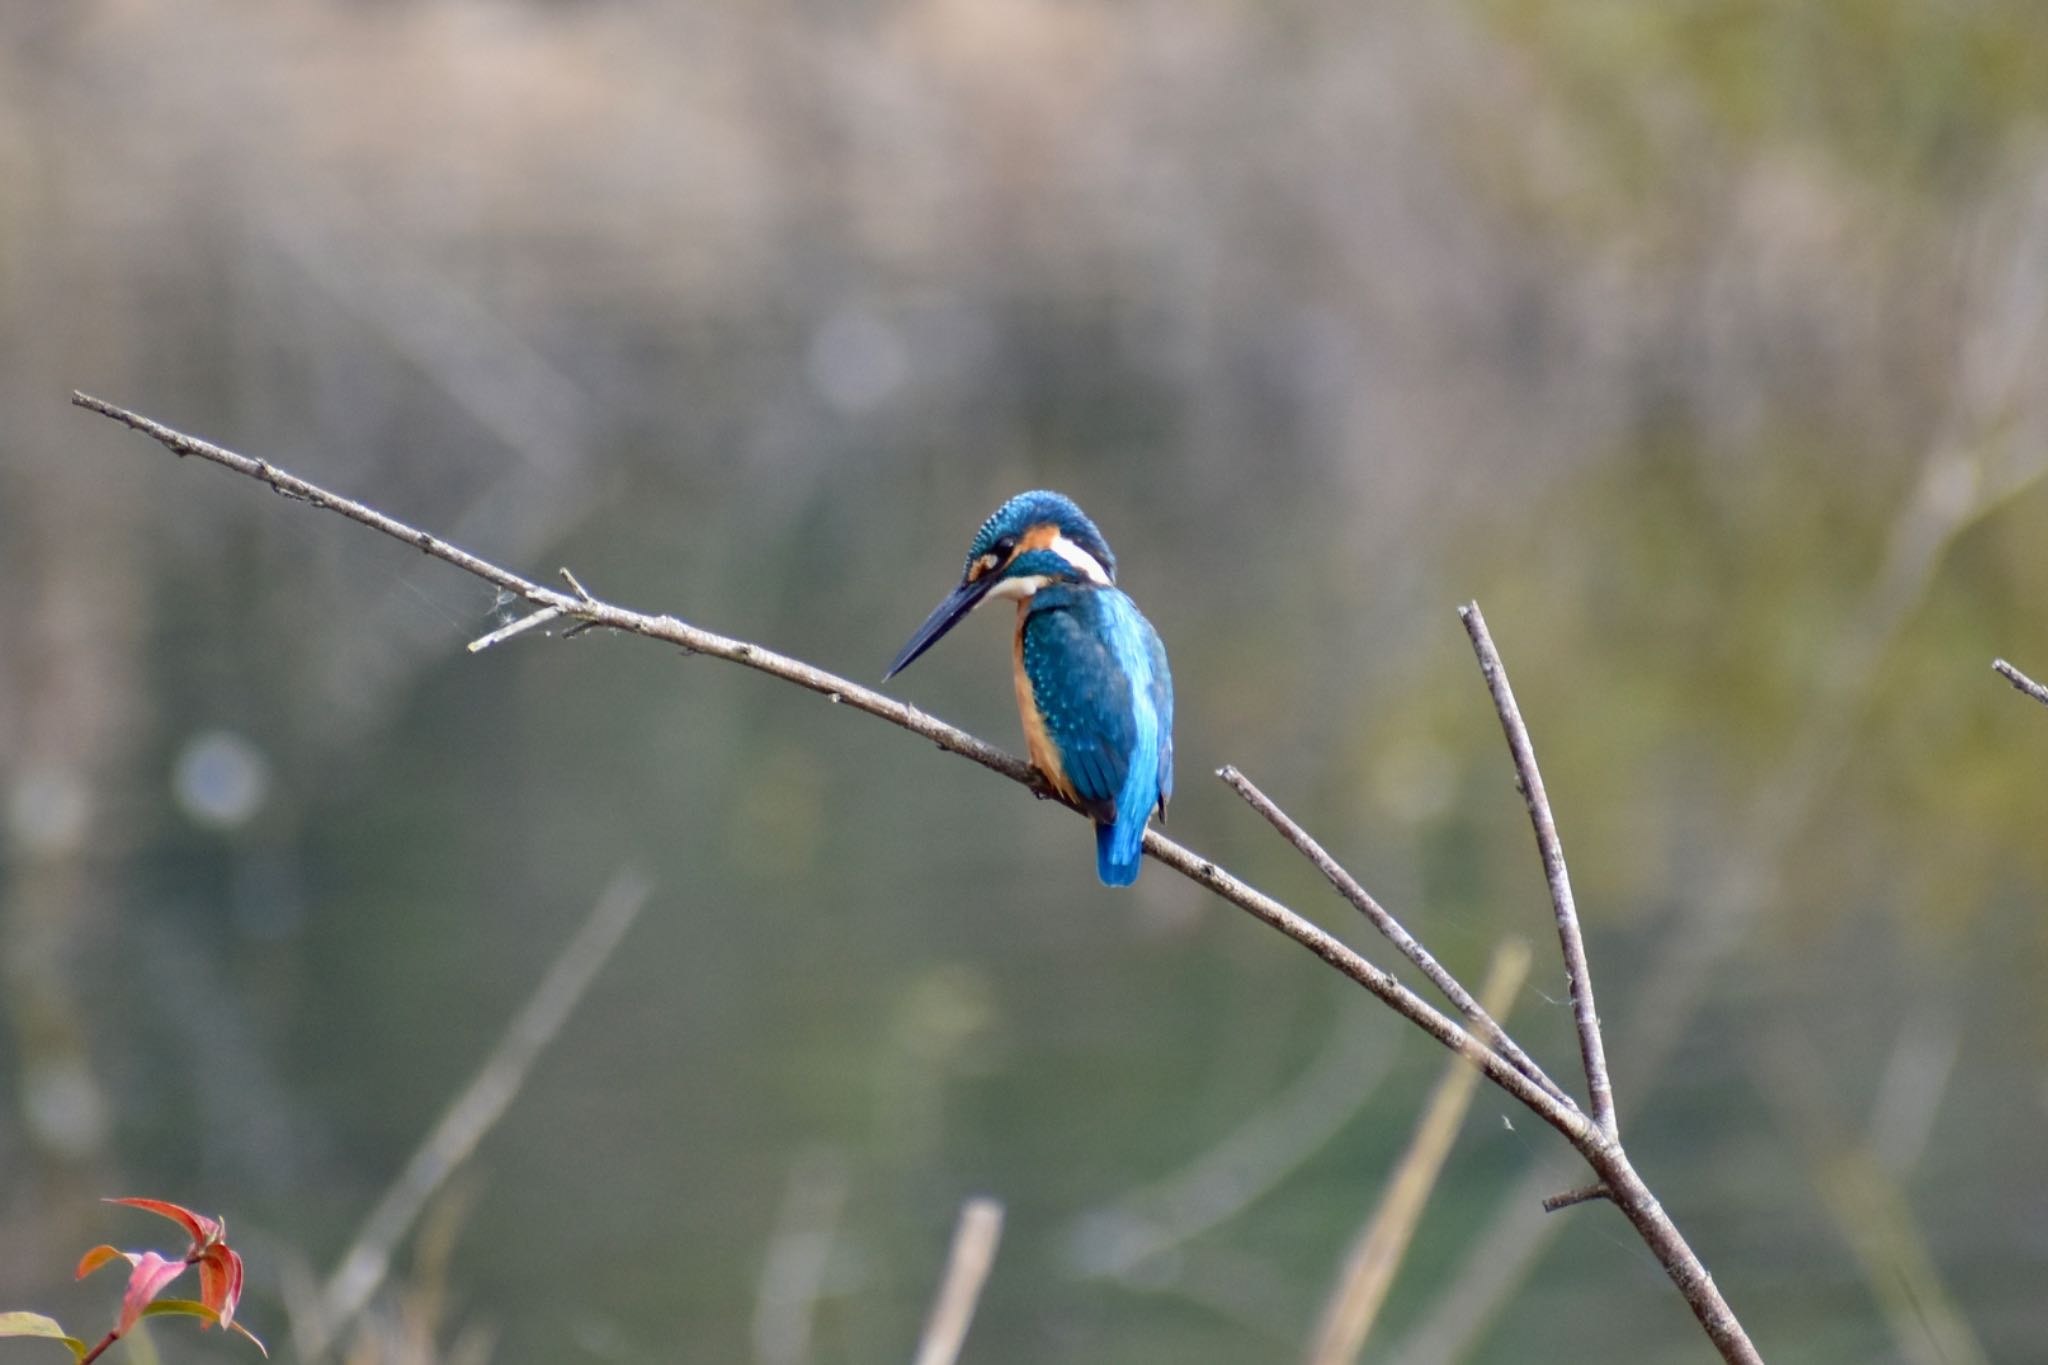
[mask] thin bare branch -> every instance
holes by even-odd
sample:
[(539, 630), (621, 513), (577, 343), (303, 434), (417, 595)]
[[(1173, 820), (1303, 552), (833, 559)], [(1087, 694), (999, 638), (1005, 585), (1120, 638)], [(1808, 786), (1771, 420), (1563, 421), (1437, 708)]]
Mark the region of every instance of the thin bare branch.
[(569, 568), (563, 566), (558, 569), (558, 573), (577, 595), (581, 599), (586, 602), (596, 601), (594, 597)]
[[(687, 624), (673, 616), (644, 614), (589, 596), (573, 596), (543, 586), (361, 502), (334, 493), (265, 461), (233, 452), (97, 398), (74, 392), (72, 402), (146, 434), (180, 456), (197, 456), (262, 482), (285, 496), (360, 523), (542, 607), (552, 607), (580, 621), (666, 642), (691, 652), (730, 661), (789, 682), (896, 725), (1025, 786), (1042, 797), (1066, 804), (1028, 763), (917, 708), (789, 656)], [(1144, 850), (1155, 859), (1286, 935), (1365, 988), (1446, 1047), (1467, 1055), (1495, 1082), (1575, 1143), (1589, 1128), (1584, 1115), (1553, 1098), (1477, 1038), (1338, 939), (1199, 854), (1151, 829), (1144, 836)]]
[(1615, 1104), (1594, 997), (1593, 984), (1561, 842), (1526, 727), (1501, 660), (1476, 601), (1458, 609), (1498, 711), (1535, 834), (1553, 904), (1562, 953), (1567, 971), (1594, 1123), (1611, 1142), (1619, 1136)]
[(544, 607), (472, 641), (466, 647), (468, 652), (476, 653), (558, 618), (564, 613), (557, 607)]
[[(1761, 1359), (1706, 1271), (1616, 1142), (1571, 1103), (1559, 1100), (1493, 1049), (1341, 941), (1192, 850), (1148, 829), (1143, 848), (1151, 857), (1284, 934), (1369, 991), (1440, 1044), (1465, 1056), (1493, 1082), (1566, 1138), (1613, 1193), (1614, 1201), (1658, 1259), (1725, 1360), (1735, 1365), (1761, 1365)], [(455, 566), (543, 608), (553, 607), (583, 624), (637, 634), (769, 674), (888, 721), (1048, 797), (1059, 799), (1031, 766), (991, 744), (894, 699), (785, 655), (689, 625), (671, 616), (639, 613), (584, 594), (572, 597), (525, 578), (363, 503), (337, 495), (272, 465), (181, 433), (133, 412), (75, 391), (73, 402), (148, 435), (181, 456), (195, 455), (261, 481), (286, 497), (337, 513)], [(446, 1159), (447, 1152), (431, 1141), (415, 1161)], [(1496, 661), (1488, 676), (1504, 685)], [(1584, 976), (1574, 975), (1575, 999)]]
[[(1964, 532), (2048, 478), (2048, 458), (2029, 458), (1994, 481), (1980, 478), (1968, 443), (1947, 441), (1928, 452), (1916, 488), (1894, 517), (1883, 562), (1828, 648), (1829, 664), (1814, 671), (1815, 687), (1781, 747), (1784, 756), (1746, 804), (1748, 812), (1733, 848), (1710, 875), (1676, 887), (1680, 905), (1656, 954), (1639, 974), (1625, 1032), (1629, 1042), (1624, 1078), (1633, 1104), (1661, 1084), (1716, 972), (1737, 949), (1755, 918), (1770, 904), (1807, 821), (1837, 787), (1840, 773), (1858, 751), (1856, 741), (1886, 652), (1895, 647), (1952, 545)], [(1503, 1194), (1465, 1262), (1447, 1277), (1420, 1322), (1394, 1356), (1397, 1365), (1450, 1365), (1471, 1355), (1564, 1222), (1532, 1214), (1538, 1201), (1572, 1176), (1564, 1159), (1538, 1161)], [(1989, 418), (1968, 423), (1982, 433), (1997, 424)]]
[(1590, 973), (1560, 841), (1529, 736), (1498, 653), (1475, 601), (1459, 610), (1495, 702), (1544, 863), (1570, 983), (1598, 1140), (1577, 1144), (1619, 1210), (1627, 1217), (1677, 1286), (1710, 1339), (1728, 1362), (1761, 1362), (1761, 1358), (1705, 1268), (1635, 1168), (1621, 1145)]
[(1003, 1206), (994, 1199), (979, 1197), (968, 1200), (961, 1209), (942, 1282), (915, 1359), (915, 1365), (955, 1365), (995, 1256), (1003, 1225)]
[(322, 1292), (319, 1307), (299, 1351), (303, 1360), (319, 1360), (382, 1284), (392, 1256), (425, 1205), (505, 1113), (537, 1058), (559, 1031), (648, 900), (652, 887), (636, 872), (621, 872), (609, 883), (574, 936), (565, 945), (466, 1088), (446, 1110), (367, 1219)]
[[(1327, 1304), (1307, 1356), (1310, 1365), (1349, 1365), (1358, 1358), (1390, 1289), (1474, 1095), (1478, 1079), (1476, 1072), (1453, 1061), (1440, 1079), (1372, 1215), (1358, 1233)], [(1488, 1012), (1507, 1013), (1526, 978), (1531, 959), (1528, 944), (1513, 938), (1498, 946), (1480, 992)]]
[(1615, 1205), (1630, 1222), (1680, 1292), (1711, 1341), (1729, 1365), (1763, 1365), (1763, 1360), (1708, 1272), (1618, 1143), (1601, 1142), (1580, 1149), (1601, 1179)]
[(142, 415), (76, 391), (72, 403), (118, 421), (154, 439), (179, 456), (197, 456), (267, 484), (281, 495), (341, 515), (452, 565), (540, 607), (554, 607), (564, 614), (595, 625), (641, 635), (767, 673), (894, 723), (1037, 791), (1049, 791), (1026, 762), (894, 699), (765, 648), (688, 625), (674, 617), (641, 614), (586, 595), (573, 595), (548, 588), (361, 502), (331, 492), (263, 460), (251, 458), (175, 430)]
[(1473, 995), (1389, 912), (1299, 824), (1235, 767), (1226, 765), (1217, 774), (1317, 868), (1341, 895), (1360, 911), (1376, 929), (1417, 966), (1443, 994), (1475, 1027), (1475, 1031), (1496, 1051), (1559, 1102), (1577, 1108), (1576, 1102), (1507, 1034)]
[(1992, 668), (2007, 679), (2015, 689), (2043, 704), (2048, 706), (2048, 688), (2000, 657), (1993, 661)]

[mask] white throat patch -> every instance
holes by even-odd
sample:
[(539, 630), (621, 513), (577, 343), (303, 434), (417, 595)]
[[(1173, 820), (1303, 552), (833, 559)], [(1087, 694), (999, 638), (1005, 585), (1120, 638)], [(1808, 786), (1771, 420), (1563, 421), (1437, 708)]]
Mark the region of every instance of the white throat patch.
[(1004, 600), (1027, 600), (1050, 581), (1041, 575), (1001, 579), (985, 596), (983, 601)]

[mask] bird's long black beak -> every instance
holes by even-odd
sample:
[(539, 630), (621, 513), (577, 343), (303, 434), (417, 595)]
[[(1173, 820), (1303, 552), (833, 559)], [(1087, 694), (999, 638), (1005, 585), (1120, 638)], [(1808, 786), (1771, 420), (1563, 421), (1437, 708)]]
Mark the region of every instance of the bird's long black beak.
[(973, 582), (963, 582), (941, 601), (925, 621), (916, 631), (888, 669), (884, 681), (899, 673), (928, 649), (981, 601), (997, 580), (996, 575), (988, 574)]

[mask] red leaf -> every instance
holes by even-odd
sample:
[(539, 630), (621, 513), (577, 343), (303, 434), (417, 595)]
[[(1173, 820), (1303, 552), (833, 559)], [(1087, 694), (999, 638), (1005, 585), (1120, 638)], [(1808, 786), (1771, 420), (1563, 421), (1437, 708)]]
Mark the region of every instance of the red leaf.
[(136, 1208), (155, 1213), (180, 1224), (191, 1238), (195, 1249), (220, 1238), (221, 1228), (218, 1222), (173, 1203), (153, 1199), (128, 1197), (124, 1198), (111, 1198), (103, 1201)]
[(186, 1264), (183, 1260), (167, 1260), (155, 1251), (147, 1251), (133, 1258), (134, 1266), (124, 1297), (121, 1317), (116, 1332), (124, 1336), (140, 1318), (153, 1300), (184, 1271)]
[(121, 1258), (129, 1259), (132, 1264), (136, 1257), (106, 1243), (89, 1250), (81, 1259), (75, 1272), (75, 1279), (82, 1279), (113, 1260)]
[(233, 1308), (228, 1304), (227, 1269), (222, 1258), (210, 1251), (197, 1262), (200, 1281), (200, 1302), (218, 1316), (231, 1318)]
[(244, 1271), (242, 1257), (224, 1243), (217, 1243), (205, 1251), (198, 1261), (201, 1286), (201, 1302), (218, 1314), (222, 1326), (231, 1326), (242, 1291)]
[[(94, 1247), (79, 1263), (80, 1278), (117, 1257), (125, 1257), (134, 1265), (125, 1294), (121, 1318), (109, 1341), (127, 1333), (142, 1316), (158, 1313), (188, 1313), (246, 1335), (262, 1349), (262, 1343), (233, 1319), (244, 1287), (244, 1264), (241, 1256), (226, 1244), (224, 1223), (167, 1201), (143, 1198), (118, 1198), (105, 1201), (149, 1211), (178, 1223), (192, 1240), (184, 1255), (174, 1260), (155, 1252), (130, 1253), (111, 1246)], [(158, 1297), (190, 1265), (198, 1266), (201, 1299), (197, 1301), (170, 1299), (158, 1301)]]

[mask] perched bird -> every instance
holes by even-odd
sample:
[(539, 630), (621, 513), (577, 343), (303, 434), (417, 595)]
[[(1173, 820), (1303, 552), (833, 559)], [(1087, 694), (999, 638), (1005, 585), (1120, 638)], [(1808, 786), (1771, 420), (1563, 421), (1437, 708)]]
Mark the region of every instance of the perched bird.
[(1105, 885), (1130, 886), (1138, 876), (1144, 830), (1155, 807), (1163, 822), (1172, 787), (1173, 694), (1166, 656), (1156, 631), (1115, 583), (1116, 561), (1096, 526), (1071, 499), (1052, 491), (1031, 491), (1012, 497), (984, 522), (971, 543), (960, 583), (918, 628), (888, 670), (888, 678), (903, 670), (983, 600), (1012, 599), (1019, 605), (1013, 652), (1016, 696), (1032, 761), (1053, 787), (1088, 813), (1096, 824), (1098, 873)]

